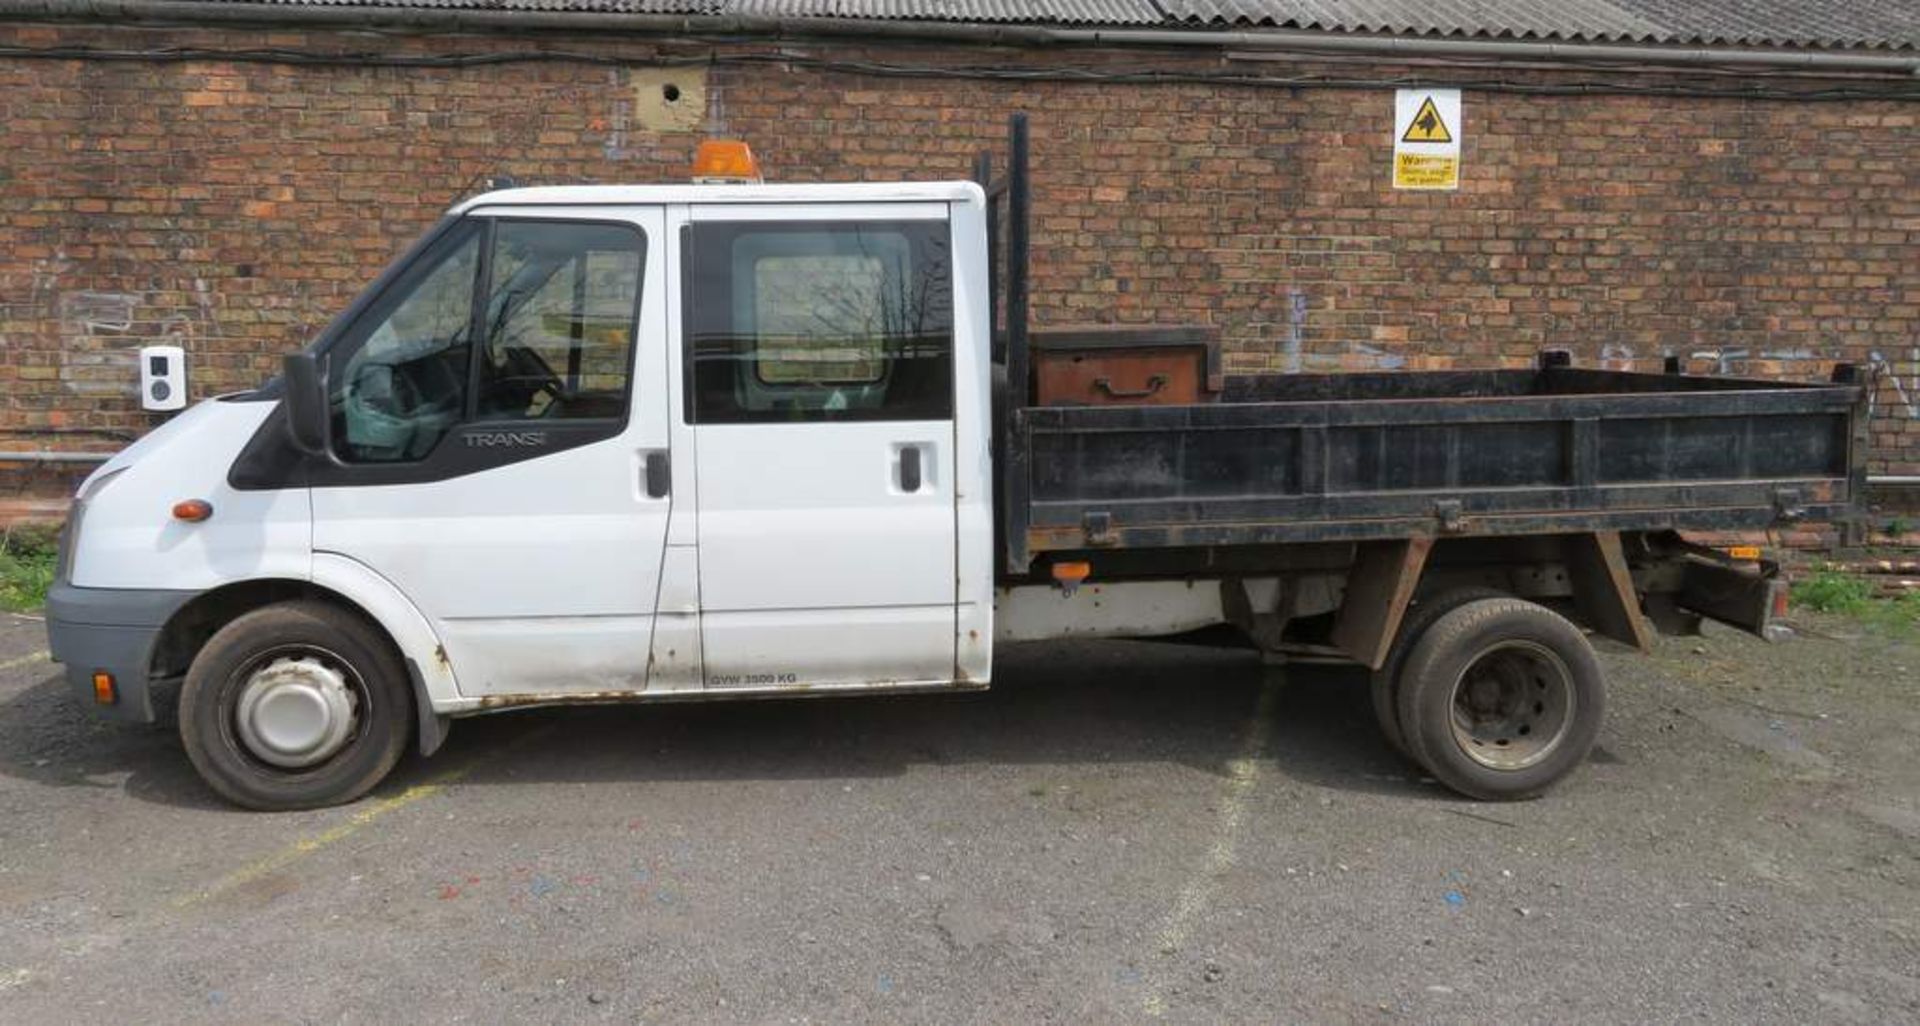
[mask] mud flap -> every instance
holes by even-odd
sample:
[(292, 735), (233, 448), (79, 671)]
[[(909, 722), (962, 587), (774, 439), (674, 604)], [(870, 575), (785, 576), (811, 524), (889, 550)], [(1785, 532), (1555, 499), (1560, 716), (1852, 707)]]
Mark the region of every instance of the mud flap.
[(1784, 608), (1787, 583), (1777, 577), (1778, 565), (1768, 562), (1762, 563), (1758, 572), (1718, 559), (1712, 559), (1691, 552), (1685, 563), (1680, 590), (1676, 597), (1677, 606), (1771, 641), (1769, 630), (1773, 617)]
[(421, 673), (416, 662), (408, 658), (407, 666), (413, 692), (416, 702), (419, 753), (423, 758), (433, 755), (444, 743), (449, 729), (449, 718), (438, 714), (434, 710)]

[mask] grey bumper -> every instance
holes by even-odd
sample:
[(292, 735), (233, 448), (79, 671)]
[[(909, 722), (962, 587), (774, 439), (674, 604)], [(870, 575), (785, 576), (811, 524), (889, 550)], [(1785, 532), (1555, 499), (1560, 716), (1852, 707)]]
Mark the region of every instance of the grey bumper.
[[(155, 643), (172, 615), (199, 593), (189, 590), (80, 588), (60, 579), (49, 589), (45, 609), (50, 652), (54, 661), (64, 664), (67, 681), (77, 700), (106, 718), (134, 722), (150, 722), (155, 718), (150, 693), (150, 671)], [(96, 703), (91, 677), (102, 670), (113, 675), (119, 700), (110, 706)]]

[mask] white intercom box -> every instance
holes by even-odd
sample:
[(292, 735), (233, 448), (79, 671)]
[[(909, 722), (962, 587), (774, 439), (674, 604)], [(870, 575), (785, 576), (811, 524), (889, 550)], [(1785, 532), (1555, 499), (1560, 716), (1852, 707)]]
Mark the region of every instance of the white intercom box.
[(144, 409), (158, 411), (182, 410), (187, 405), (187, 381), (184, 349), (178, 346), (161, 345), (144, 347), (139, 351), (141, 404)]

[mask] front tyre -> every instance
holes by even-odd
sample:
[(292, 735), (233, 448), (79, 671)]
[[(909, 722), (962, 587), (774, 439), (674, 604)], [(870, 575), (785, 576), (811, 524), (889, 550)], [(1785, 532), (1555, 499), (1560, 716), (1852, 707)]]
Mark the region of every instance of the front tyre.
[(1579, 628), (1544, 606), (1514, 598), (1491, 598), (1468, 602), (1439, 617), (1415, 643), (1401, 671), (1398, 699), (1402, 732), (1409, 751), (1438, 780), (1458, 793), (1485, 800), (1517, 800), (1538, 796), (1583, 762), (1599, 733), (1606, 706), (1604, 679), (1597, 657)]
[(267, 606), (238, 617), (214, 634), (191, 663), (181, 692), (179, 718), (181, 736), (191, 762), (211, 788), (235, 804), (258, 810), (306, 809), (348, 802), (366, 793), (391, 771), (404, 751), (412, 726), (412, 699), (403, 663), (378, 629), (351, 613), (320, 602), (294, 601)]

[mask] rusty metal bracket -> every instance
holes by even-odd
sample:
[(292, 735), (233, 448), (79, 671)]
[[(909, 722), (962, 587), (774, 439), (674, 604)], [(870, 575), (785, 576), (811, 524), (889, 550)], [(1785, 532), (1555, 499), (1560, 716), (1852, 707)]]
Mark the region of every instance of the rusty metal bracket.
[(1343, 601), (1330, 638), (1335, 646), (1371, 669), (1378, 669), (1383, 663), (1413, 595), (1434, 542), (1432, 538), (1418, 537), (1400, 541), (1361, 544), (1349, 573)]
[(1231, 577), (1220, 582), (1223, 615), (1227, 622), (1242, 630), (1259, 649), (1267, 652), (1278, 651), (1284, 643), (1285, 632), (1294, 614), (1296, 593), (1286, 580), (1282, 579), (1274, 611), (1256, 611), (1243, 578)]
[(1801, 492), (1796, 488), (1780, 488), (1774, 490), (1772, 497), (1777, 519), (1782, 522), (1795, 522), (1806, 517), (1806, 511)]
[(1112, 515), (1105, 511), (1089, 511), (1083, 517), (1082, 526), (1088, 545), (1107, 546), (1117, 544), (1119, 539), (1112, 522)]
[(1587, 624), (1599, 634), (1645, 652), (1652, 648), (1652, 632), (1641, 614), (1641, 604), (1625, 558), (1620, 532), (1604, 531), (1571, 536), (1566, 541), (1566, 562), (1575, 606)]

